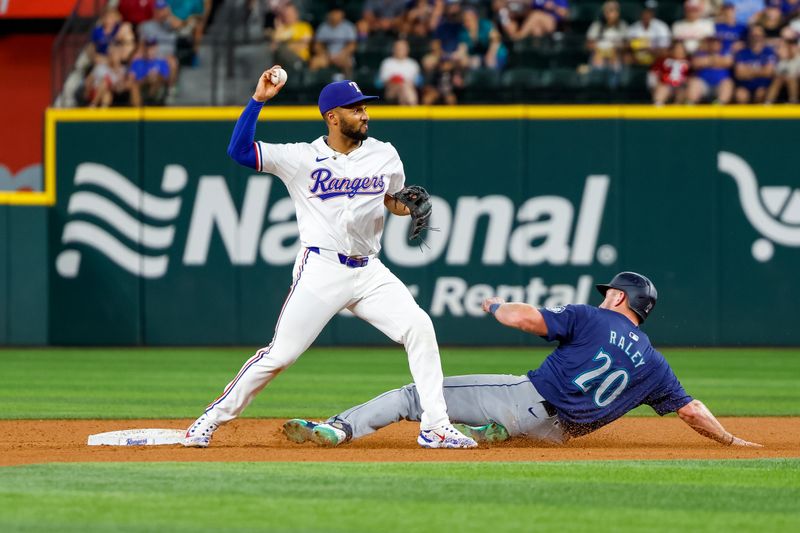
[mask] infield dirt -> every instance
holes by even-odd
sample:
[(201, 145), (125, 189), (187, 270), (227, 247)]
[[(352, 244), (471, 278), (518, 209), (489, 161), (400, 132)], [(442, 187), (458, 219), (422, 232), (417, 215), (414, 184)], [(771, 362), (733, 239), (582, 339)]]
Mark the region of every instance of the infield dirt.
[(186, 428), (193, 420), (0, 420), (0, 466), (60, 462), (150, 461), (433, 461), (533, 461), (677, 459), (743, 459), (789, 457), (800, 457), (800, 417), (721, 418), (726, 428), (742, 438), (764, 444), (762, 449), (725, 447), (697, 435), (677, 418), (630, 418), (621, 419), (590, 435), (572, 440), (564, 446), (555, 447), (522, 439), (514, 439), (498, 445), (471, 450), (423, 450), (416, 445), (417, 423), (407, 422), (395, 424), (363, 439), (332, 449), (320, 448), (311, 443), (300, 445), (287, 441), (280, 430), (284, 419), (238, 419), (219, 429), (209, 449), (187, 449), (180, 446), (141, 446), (135, 447), (87, 446), (89, 434), (132, 428)]

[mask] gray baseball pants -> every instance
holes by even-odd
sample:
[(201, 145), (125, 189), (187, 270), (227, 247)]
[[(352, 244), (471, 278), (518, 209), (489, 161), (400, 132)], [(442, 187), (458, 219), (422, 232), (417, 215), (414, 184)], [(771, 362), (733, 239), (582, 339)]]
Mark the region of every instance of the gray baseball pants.
[[(559, 444), (566, 442), (569, 438), (562, 429), (557, 416), (549, 416), (542, 403), (544, 399), (526, 376), (484, 374), (448, 377), (444, 377), (444, 396), (450, 420), (454, 423), (462, 423), (473, 426), (481, 426), (493, 421), (503, 425), (511, 437), (524, 437)], [(344, 422), (352, 428), (352, 438), (356, 439), (370, 434), (387, 425), (402, 420), (419, 421), (422, 413), (416, 388), (413, 383), (400, 388), (386, 392), (367, 402), (349, 409), (329, 419), (327, 423)]]

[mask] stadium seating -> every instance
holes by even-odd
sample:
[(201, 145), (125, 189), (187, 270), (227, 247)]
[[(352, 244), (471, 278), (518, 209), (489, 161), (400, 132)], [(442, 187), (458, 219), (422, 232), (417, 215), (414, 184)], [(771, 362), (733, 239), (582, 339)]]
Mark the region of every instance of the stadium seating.
[[(570, 4), (570, 14), (555, 34), (543, 38), (515, 41), (507, 39), (503, 42), (509, 53), (504, 66), (498, 71), (481, 68), (464, 72), (464, 87), (458, 91), (459, 101), (464, 103), (563, 102), (633, 102), (648, 101), (650, 97), (645, 84), (646, 72), (640, 68), (626, 67), (617, 74), (590, 72), (588, 67), (589, 53), (586, 47), (586, 30), (599, 17), (603, 0), (573, 0)], [(203, 43), (203, 47), (216, 47), (214, 54), (201, 49), (199, 65), (190, 70), (207, 70), (189, 75), (192, 80), (213, 78), (210, 68), (214, 57), (219, 61), (233, 60), (233, 68), (225, 67), (226, 77), (218, 82), (228, 86), (217, 92), (224, 97), (215, 103), (232, 103), (241, 86), (249, 86), (252, 73), (263, 65), (268, 47), (260, 26), (260, 14), (232, 14), (231, 20), (257, 25), (237, 38), (233, 54), (225, 48), (232, 33), (225, 19), (209, 28), (209, 38)], [(391, 55), (395, 35), (377, 33), (358, 40), (354, 58), (353, 77), (365, 91), (381, 91), (378, 74), (382, 61)], [(284, 103), (313, 103), (320, 88), (326, 83), (343, 75), (329, 69), (314, 72), (285, 66), (292, 81), (281, 93)], [(324, 21), (332, 2), (298, 0), (301, 18), (316, 27)], [(658, 3), (657, 16), (669, 25), (682, 16), (682, 0), (662, 0)], [(205, 85), (190, 82), (182, 85), (176, 104), (195, 104), (208, 96), (198, 93), (196, 87)], [(413, 37), (409, 39), (410, 56), (420, 62), (430, 50), (431, 37)], [(643, 6), (640, 0), (620, 0), (622, 19), (631, 24), (639, 18)], [(343, 0), (335, 3), (343, 8), (348, 19), (355, 22), (361, 17), (364, 0)], [(465, 3), (478, 7), (491, 18), (491, 2), (474, 0)], [(252, 10), (252, 3), (245, 0), (230, 0), (231, 9)]]

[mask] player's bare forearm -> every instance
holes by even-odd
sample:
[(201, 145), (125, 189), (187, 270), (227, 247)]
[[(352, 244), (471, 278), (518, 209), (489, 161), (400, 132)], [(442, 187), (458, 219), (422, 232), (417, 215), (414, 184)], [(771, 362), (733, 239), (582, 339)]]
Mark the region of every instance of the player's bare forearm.
[(386, 207), (392, 214), (400, 216), (407, 216), (411, 214), (409, 208), (400, 202), (399, 202), (392, 196), (388, 194), (385, 194), (384, 199), (384, 204)]
[(705, 437), (716, 441), (727, 446), (756, 447), (762, 447), (762, 445), (741, 439), (728, 432), (704, 404), (697, 399), (677, 410), (677, 414), (684, 422), (697, 432)]
[(485, 312), (493, 314), (497, 321), (504, 325), (518, 329), (536, 335), (547, 335), (547, 326), (542, 315), (539, 310), (529, 304), (519, 303), (506, 303), (503, 299), (496, 297), (484, 299), (483, 308)]

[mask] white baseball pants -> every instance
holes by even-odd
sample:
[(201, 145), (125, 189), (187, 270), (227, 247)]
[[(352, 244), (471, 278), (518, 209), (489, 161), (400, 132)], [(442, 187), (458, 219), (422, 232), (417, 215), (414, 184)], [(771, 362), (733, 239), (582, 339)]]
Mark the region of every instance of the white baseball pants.
[(443, 375), (435, 332), (430, 318), (418, 305), (404, 284), (376, 257), (370, 257), (367, 265), (358, 269), (342, 265), (336, 252), (321, 250), (317, 253), (303, 247), (294, 265), (292, 286), (277, 321), (274, 337), (269, 345), (259, 350), (243, 366), (237, 375), (226, 387), (222, 395), (206, 408), (207, 415), (218, 423), (225, 423), (237, 417), (275, 376), (295, 362), (312, 343), (334, 315), (345, 308), (377, 328), (394, 341), (404, 345), (408, 355), (409, 366), (419, 397), (422, 413), (420, 420), (422, 429), (430, 429), (449, 422), (443, 392)]

